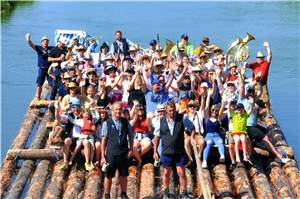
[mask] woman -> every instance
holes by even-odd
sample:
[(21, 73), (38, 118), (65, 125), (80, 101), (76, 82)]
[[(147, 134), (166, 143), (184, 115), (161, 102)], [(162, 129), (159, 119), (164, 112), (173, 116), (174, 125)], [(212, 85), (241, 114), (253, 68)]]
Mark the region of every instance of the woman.
[(68, 84), (67, 91), (68, 89), (68, 94), (63, 97), (61, 105), (61, 111), (65, 113), (67, 113), (70, 109), (70, 105), (73, 100), (76, 99), (80, 100), (81, 98), (81, 97), (78, 91), (78, 86), (73, 82), (69, 82)]
[(205, 133), (206, 133), (205, 137), (206, 145), (204, 149), (203, 156), (202, 168), (207, 168), (207, 161), (210, 154), (211, 149), (214, 144), (218, 145), (218, 149), (220, 156), (219, 162), (225, 162), (225, 153), (224, 144), (223, 140), (220, 135), (221, 128), (221, 124), (219, 116), (219, 110), (218, 105), (213, 105), (210, 110), (210, 107), (209, 109), (210, 99), (213, 94), (214, 90), (215, 89), (209, 89), (207, 98), (206, 102), (204, 118), (205, 126)]
[(131, 115), (133, 118), (131, 121), (132, 129), (135, 133), (134, 143), (133, 150), (133, 155), (136, 159), (139, 165), (142, 163), (142, 156), (150, 150), (152, 146), (151, 143), (151, 138), (149, 122), (146, 116), (146, 114), (145, 107), (141, 104), (140, 104), (136, 101), (134, 101), (134, 105), (131, 111)]

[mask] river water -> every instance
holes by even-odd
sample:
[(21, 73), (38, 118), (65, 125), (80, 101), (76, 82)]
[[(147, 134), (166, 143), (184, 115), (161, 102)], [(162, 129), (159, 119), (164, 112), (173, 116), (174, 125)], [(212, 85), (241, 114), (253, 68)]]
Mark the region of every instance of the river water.
[(5, 154), (20, 127), (25, 112), (35, 92), (35, 83), (37, 72), (37, 58), (35, 53), (24, 40), (25, 33), (30, 32), (34, 43), (38, 44), (41, 37), (46, 34), (50, 39), (50, 44), (54, 45), (54, 33), (56, 29), (67, 29), (84, 30), (100, 39), (102, 44), (104, 40), (112, 43), (114, 31), (119, 29), (123, 31), (123, 36), (146, 47), (149, 41), (156, 38), (156, 34), (160, 33), (160, 40), (163, 41), (167, 38), (176, 42), (182, 33), (187, 33), (192, 43), (197, 46), (203, 36), (209, 36), (211, 41), (225, 49), (239, 36), (245, 37), (246, 32), (250, 32), (255, 36), (256, 40), (249, 43), (251, 54), (250, 60), (255, 59), (255, 53), (259, 50), (264, 50), (262, 46), (263, 41), (269, 41), (273, 56), (268, 81), (272, 107), (275, 114), (289, 143), (296, 153), (297, 159), (300, 160), (299, 145), (299, 45), (299, 2), (193, 2), (185, 3), (157, 2), (153, 3), (139, 2), (106, 3), (94, 2), (36, 2), (32, 4), (16, 9), (9, 18), (1, 21), (2, 34), (1, 41), (1, 68), (2, 72), (1, 86), (2, 90), (1, 107), (1, 124), (1, 159)]

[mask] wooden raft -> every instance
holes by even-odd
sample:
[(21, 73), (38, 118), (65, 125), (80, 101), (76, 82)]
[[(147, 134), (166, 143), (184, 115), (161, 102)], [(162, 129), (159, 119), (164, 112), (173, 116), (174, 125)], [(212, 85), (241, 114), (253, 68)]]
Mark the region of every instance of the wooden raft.
[[(76, 164), (68, 169), (64, 170), (60, 169), (61, 160), (58, 161), (59, 156), (55, 150), (47, 148), (45, 143), (49, 133), (49, 123), (53, 122), (54, 117), (48, 106), (50, 102), (37, 103), (39, 106), (31, 105), (25, 115), (24, 120), (2, 164), (1, 171), (1, 198), (25, 198), (29, 199), (46, 198), (52, 199), (59, 198), (91, 198), (95, 199), (103, 197), (103, 173), (97, 168), (87, 173), (80, 164)], [(281, 198), (287, 199), (300, 198), (300, 173), (297, 164), (295, 160), (293, 151), (288, 145), (274, 115), (271, 115), (264, 118), (268, 128), (268, 133), (272, 142), (278, 150), (285, 152), (292, 160), (284, 165), (281, 165), (273, 161), (274, 158), (268, 153), (259, 153), (265, 155), (258, 155), (254, 163), (257, 166), (238, 167), (229, 171), (229, 160), (224, 164), (217, 163), (218, 156), (209, 159), (209, 169), (202, 169), (200, 159), (197, 159), (194, 166), (186, 170), (188, 186), (187, 187), (190, 198), (202, 198), (206, 199), (211, 198), (253, 198), (264, 199)], [(128, 186), (128, 197), (131, 199), (144, 198), (160, 198), (162, 191), (162, 168), (154, 168), (152, 161), (143, 164), (139, 169), (133, 165), (129, 167)], [(175, 171), (173, 173), (171, 179), (170, 191), (175, 198), (179, 193), (179, 181)], [(119, 181), (117, 173), (113, 181), (111, 197), (116, 199), (120, 194)], [(28, 149), (24, 148), (31, 133), (35, 133), (34, 137)], [(199, 156), (196, 145), (193, 148), (197, 158)], [(43, 89), (43, 97), (47, 96), (47, 89)], [(38, 115), (44, 116), (40, 122), (37, 121)], [(42, 112), (42, 107), (46, 108), (46, 111)], [(37, 131), (33, 128), (36, 123)]]

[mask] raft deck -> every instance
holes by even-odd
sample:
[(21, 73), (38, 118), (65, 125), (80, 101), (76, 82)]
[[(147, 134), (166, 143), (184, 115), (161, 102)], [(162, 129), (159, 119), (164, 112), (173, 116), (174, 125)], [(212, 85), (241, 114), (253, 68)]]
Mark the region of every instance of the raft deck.
[[(58, 152), (50, 148), (45, 144), (49, 134), (49, 123), (53, 122), (54, 118), (53, 112), (48, 107), (50, 102), (46, 100), (41, 100), (30, 105), (26, 113), (22, 124), (2, 164), (1, 171), (1, 198), (7, 198), (11, 199), (16, 198), (47, 198), (51, 199), (60, 198), (91, 198), (95, 199), (103, 197), (103, 173), (97, 168), (89, 172), (84, 171), (83, 160), (79, 161), (74, 165), (66, 170), (60, 169), (61, 160), (57, 161), (59, 158)], [(205, 169), (201, 169), (201, 162), (198, 157), (192, 166), (186, 169), (188, 192), (191, 198), (224, 198), (228, 199), (233, 198), (256, 198), (261, 199), (284, 198), (300, 198), (300, 173), (294, 155), (293, 150), (289, 147), (287, 142), (274, 115), (273, 114), (264, 118), (271, 140), (277, 149), (286, 153), (292, 160), (283, 165), (274, 161), (274, 157), (268, 152), (257, 148), (255, 159), (253, 166), (249, 165), (237, 167), (231, 170), (229, 168), (229, 160), (222, 164), (217, 162), (218, 158), (216, 150), (213, 153), (211, 159), (209, 159), (209, 168)], [(147, 153), (144, 158), (142, 167), (138, 168), (133, 162), (129, 168), (128, 185), (128, 190), (127, 194), (130, 199), (144, 198), (160, 198), (162, 193), (162, 167), (157, 168), (153, 167), (152, 153)], [(171, 197), (175, 198), (179, 193), (179, 181), (175, 171), (171, 176), (171, 184), (170, 189)], [(120, 194), (118, 173), (113, 180), (112, 191), (112, 198), (117, 198)], [(46, 99), (50, 89), (44, 85), (42, 98)], [(199, 157), (196, 147), (193, 147), (194, 153)], [(27, 143), (29, 137), (33, 137), (31, 143)], [(229, 157), (227, 153), (225, 157)]]

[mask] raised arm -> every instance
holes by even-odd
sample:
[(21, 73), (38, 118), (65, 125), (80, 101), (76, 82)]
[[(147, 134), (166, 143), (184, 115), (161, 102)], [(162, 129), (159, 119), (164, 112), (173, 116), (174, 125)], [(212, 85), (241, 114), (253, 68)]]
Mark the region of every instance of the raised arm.
[(25, 39), (28, 43), (31, 48), (35, 50), (35, 46), (36, 47), (31, 40), (30, 35), (30, 33), (28, 33), (25, 35)]
[(221, 71), (222, 73), (221, 68), (217, 67), (216, 66), (215, 72), (216, 70), (216, 77), (217, 83), (219, 90), (219, 92), (222, 96), (223, 91), (224, 93), (224, 88), (223, 83), (221, 79)]
[(245, 96), (245, 82), (240, 70), (238, 70), (238, 74), (239, 88), (239, 96), (242, 98), (246, 97)]
[(266, 49), (267, 53), (267, 60), (270, 64), (272, 57), (272, 53), (269, 46), (269, 44), (267, 41), (263, 43), (263, 45)]
[(210, 101), (212, 96), (214, 92), (214, 86), (213, 88), (209, 88), (208, 90), (208, 94), (206, 99), (206, 103), (204, 113), (204, 117), (206, 121), (209, 117)]

